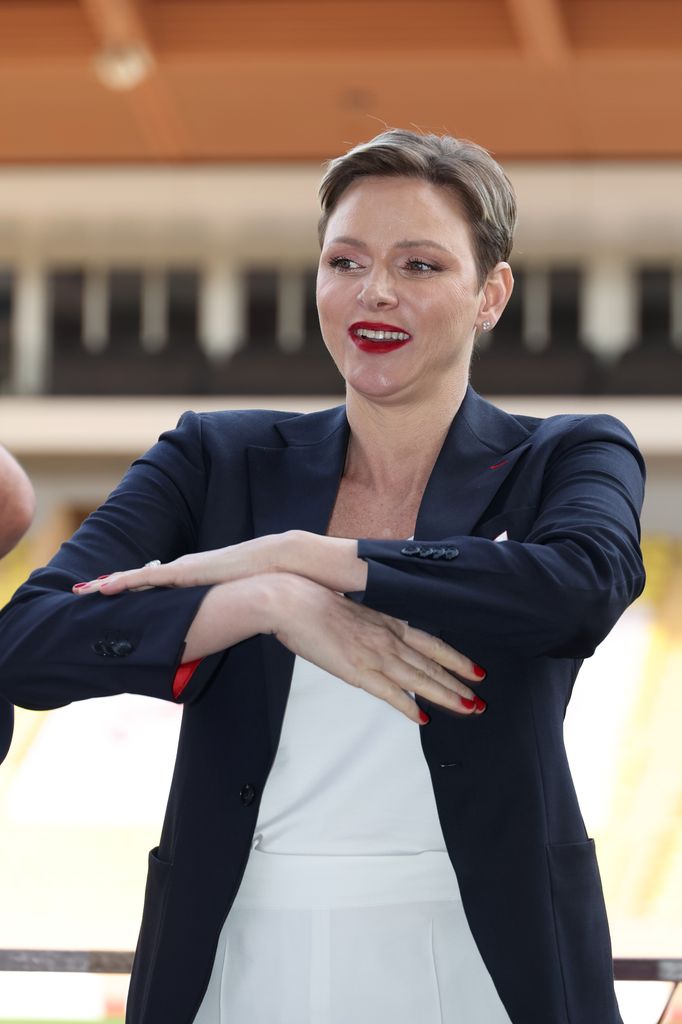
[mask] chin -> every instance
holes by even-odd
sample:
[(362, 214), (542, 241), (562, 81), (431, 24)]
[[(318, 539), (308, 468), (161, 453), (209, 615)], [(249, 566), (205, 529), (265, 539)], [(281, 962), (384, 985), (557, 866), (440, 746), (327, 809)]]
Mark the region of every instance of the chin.
[(403, 379), (399, 379), (396, 375), (378, 369), (370, 372), (364, 369), (360, 371), (344, 373), (347, 388), (365, 397), (372, 399), (389, 399), (404, 394), (408, 383)]

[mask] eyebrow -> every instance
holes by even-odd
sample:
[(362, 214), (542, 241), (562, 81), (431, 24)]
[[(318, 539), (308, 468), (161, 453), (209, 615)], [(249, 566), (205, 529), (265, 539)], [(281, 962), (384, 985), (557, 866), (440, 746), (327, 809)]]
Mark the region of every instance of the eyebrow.
[[(452, 255), (451, 251), (444, 246), (430, 239), (418, 239), (416, 240), (402, 240), (394, 244), (394, 248), (405, 249), (423, 247), (425, 246), (437, 249), (446, 253)], [(355, 246), (363, 249), (367, 249), (367, 245), (360, 240), (349, 236), (339, 236), (331, 240), (331, 244), (343, 244)]]

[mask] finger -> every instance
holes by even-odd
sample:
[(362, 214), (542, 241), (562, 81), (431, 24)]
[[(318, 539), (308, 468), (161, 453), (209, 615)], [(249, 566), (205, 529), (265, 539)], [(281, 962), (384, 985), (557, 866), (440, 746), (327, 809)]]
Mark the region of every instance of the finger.
[(439, 704), (459, 713), (470, 713), (475, 710), (482, 711), (485, 706), (484, 702), (463, 682), (452, 675), (436, 662), (420, 654), (406, 645), (400, 653), (402, 660), (407, 663), (407, 676), (414, 682), (408, 688), (432, 702)]
[[(73, 592), (80, 595), (100, 592), (109, 595), (118, 593), (128, 590), (138, 590), (147, 589), (157, 586), (171, 585), (165, 579), (169, 574), (165, 566), (154, 566), (104, 575), (94, 580), (74, 585)], [(159, 574), (159, 569), (166, 570)]]
[(391, 660), (390, 664), (383, 672), (402, 688), (413, 692), (433, 703), (459, 714), (471, 714), (483, 711), (485, 704), (471, 690), (462, 683), (450, 676), (441, 668), (427, 659), (421, 664), (413, 664), (397, 656)]
[[(406, 691), (412, 691), (429, 700), (459, 714), (481, 713), (487, 706), (465, 683), (450, 674), (439, 661), (434, 660), (433, 654), (462, 671), (471, 671), (472, 661), (441, 640), (383, 613), (363, 614), (368, 610), (362, 606), (352, 605), (352, 616), (371, 628), (367, 634), (364, 629), (356, 636), (355, 645), (365, 647), (365, 661), (369, 660), (369, 666), (383, 674)], [(422, 654), (409, 640), (428, 653)], [(363, 610), (360, 615), (355, 614), (359, 608)]]
[(107, 574), (90, 581), (76, 583), (72, 588), (72, 592), (77, 595), (81, 595), (95, 593), (99, 592), (102, 585), (106, 580), (110, 578), (111, 574)]
[(113, 574), (100, 582), (100, 592), (109, 595), (113, 595), (129, 590), (140, 590), (152, 588), (158, 586), (170, 586), (169, 572), (166, 566), (146, 566), (138, 569)]
[(402, 630), (400, 635), (403, 642), (425, 656), (437, 662), (445, 668), (462, 676), (474, 683), (481, 682), (486, 676), (485, 670), (459, 651), (448, 644), (440, 638), (401, 622)]
[(419, 725), (426, 724), (424, 714), (411, 696), (380, 672), (370, 669), (360, 673), (355, 685), (371, 695), (384, 701), (402, 713), (411, 721)]

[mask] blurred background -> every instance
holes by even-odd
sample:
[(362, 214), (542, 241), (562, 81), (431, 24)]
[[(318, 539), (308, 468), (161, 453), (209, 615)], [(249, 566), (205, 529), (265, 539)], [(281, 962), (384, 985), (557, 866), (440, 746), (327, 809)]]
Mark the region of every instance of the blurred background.
[[(682, 241), (682, 4), (677, 0), (130, 0), (0, 0), (0, 440), (22, 461), (38, 492), (38, 515), (29, 536), (0, 566), (0, 598), (4, 601), (106, 495), (127, 467), (183, 410), (254, 406), (307, 410), (342, 401), (341, 380), (324, 350), (315, 313), (317, 187), (324, 161), (389, 125), (447, 132), (484, 144), (504, 164), (517, 188), (521, 217), (513, 263), (516, 285), (510, 306), (474, 360), (473, 384), (508, 410), (544, 415), (568, 411), (610, 411), (630, 425), (648, 460), (649, 482), (643, 524), (649, 588), (582, 671), (567, 720), (567, 741), (588, 829), (596, 837), (617, 957), (682, 957)], [(172, 706), (127, 696), (39, 714), (18, 711), (13, 749), (0, 772), (0, 949), (132, 949), (137, 935), (148, 849), (156, 844), (172, 767), (180, 711)], [(125, 977), (0, 973), (0, 1020), (120, 1020), (128, 981)], [(626, 1024), (655, 1022), (667, 993), (665, 984), (618, 986)], [(682, 1021), (682, 1004), (666, 1018)]]

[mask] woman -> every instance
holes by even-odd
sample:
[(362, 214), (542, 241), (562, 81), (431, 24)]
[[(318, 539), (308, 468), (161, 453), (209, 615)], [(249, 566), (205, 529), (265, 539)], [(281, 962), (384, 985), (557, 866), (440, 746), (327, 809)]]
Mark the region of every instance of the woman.
[(186, 416), (143, 458), (46, 568), (33, 575), (4, 613), (2, 687), (16, 703), (43, 708), (94, 695), (132, 691), (185, 703), (175, 774), (160, 844), (151, 854), (144, 915), (129, 997), (129, 1024), (442, 1022), (464, 1024), (618, 1024), (608, 931), (593, 845), (586, 837), (563, 748), (562, 719), (578, 667), (643, 587), (637, 520), (643, 485), (642, 462), (628, 430), (608, 416), (512, 417), (479, 398), (466, 384), (474, 338), (495, 325), (510, 295), (514, 194), (502, 169), (479, 146), (447, 138), (390, 130), (331, 163), (323, 182), (318, 304), (324, 341), (347, 383), (347, 406), (305, 416), (255, 411)]

